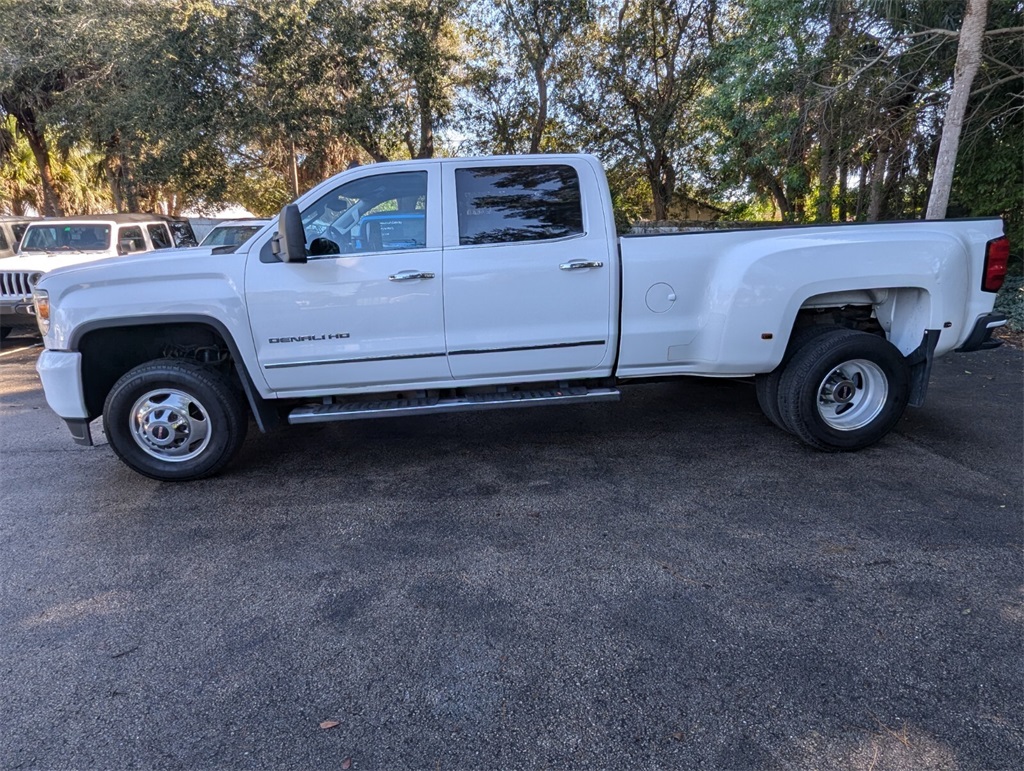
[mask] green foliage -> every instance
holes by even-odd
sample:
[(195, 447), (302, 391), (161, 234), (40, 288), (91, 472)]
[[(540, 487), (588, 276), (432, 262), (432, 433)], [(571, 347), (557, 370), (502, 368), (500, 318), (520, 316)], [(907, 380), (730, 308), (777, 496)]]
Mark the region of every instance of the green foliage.
[[(77, 144), (59, 149), (51, 163), (51, 174), (53, 185), (63, 204), (62, 209), (68, 215), (108, 212), (112, 207), (110, 190), (104, 183), (102, 172), (102, 155), (86, 146)], [(0, 128), (0, 134), (6, 137), (2, 143), (3, 151), (0, 160), (0, 215), (24, 215), (30, 208), (38, 212), (45, 210), (39, 168), (26, 138), (18, 133), (13, 117), (8, 116)], [(56, 138), (51, 135), (47, 137), (51, 146), (59, 146)]]
[(1024, 331), (1024, 277), (1018, 275), (1007, 278), (996, 299), (995, 310), (1007, 315), (1007, 326), (1011, 329), (1019, 332)]
[[(599, 153), (608, 170), (617, 217), (669, 217), (677, 201), (712, 200), (736, 218), (818, 221), (921, 216), (929, 192), (964, 0), (747, 0), (743, 3), (697, 0), (475, 0), (466, 7), (447, 0), (0, 0), (0, 210), (32, 205), (42, 210), (207, 208), (233, 201), (265, 214), (350, 163), (435, 155), (451, 151), (486, 153), (585, 151)], [(1020, 45), (1021, 0), (992, 0), (985, 56), (965, 125), (950, 213), (1003, 216), (1016, 251), (1024, 241), (1024, 87), (1024, 50)]]

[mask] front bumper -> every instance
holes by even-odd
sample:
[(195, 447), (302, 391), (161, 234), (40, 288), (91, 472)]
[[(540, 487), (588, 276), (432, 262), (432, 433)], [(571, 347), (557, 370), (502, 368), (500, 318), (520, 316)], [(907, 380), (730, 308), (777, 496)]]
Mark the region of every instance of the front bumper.
[(970, 334), (964, 344), (955, 350), (959, 352), (967, 352), (991, 349), (1001, 346), (1003, 341), (991, 339), (991, 334), (995, 329), (1005, 325), (1007, 321), (1006, 316), (1000, 313), (989, 313), (978, 317)]
[(40, 355), (36, 368), (42, 383), (46, 400), (51, 409), (66, 422), (75, 441), (80, 444), (92, 445), (91, 436), (88, 429), (89, 417), (85, 403), (81, 377), (81, 353), (75, 352), (44, 350)]
[(26, 327), (37, 328), (37, 322), (31, 298), (27, 297), (17, 300), (8, 300), (0, 301), (0, 326), (21, 328)]

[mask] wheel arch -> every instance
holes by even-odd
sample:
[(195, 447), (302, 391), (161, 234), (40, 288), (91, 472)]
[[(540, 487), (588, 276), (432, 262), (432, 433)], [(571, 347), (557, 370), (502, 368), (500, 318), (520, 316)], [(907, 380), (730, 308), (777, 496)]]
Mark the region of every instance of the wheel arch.
[(113, 384), (129, 370), (147, 361), (160, 358), (191, 358), (202, 363), (227, 365), (238, 380), (245, 395), (252, 414), (261, 432), (265, 432), (276, 426), (281, 419), (271, 403), (261, 397), (246, 368), (236, 341), (222, 322), (208, 316), (176, 315), (172, 316), (134, 317), (97, 320), (82, 325), (76, 329), (69, 341), (69, 348), (82, 354), (81, 373), (83, 393), (90, 420), (102, 414), (104, 401)]
[(831, 315), (833, 323), (850, 328), (882, 334), (905, 356), (909, 356), (917, 349), (926, 330), (933, 328), (933, 296), (927, 288), (918, 286), (892, 286), (877, 288), (858, 288), (812, 294), (802, 300), (797, 308), (792, 329), (796, 328), (815, 315)]
[(919, 286), (894, 286), (879, 288), (832, 291), (812, 295), (803, 300), (798, 309), (790, 333), (791, 337), (800, 327), (818, 323), (828, 323), (847, 328), (873, 333), (885, 338), (905, 357), (911, 369), (911, 406), (921, 406), (925, 400), (931, 368), (942, 329), (936, 328), (932, 319), (934, 308), (934, 297), (927, 288)]

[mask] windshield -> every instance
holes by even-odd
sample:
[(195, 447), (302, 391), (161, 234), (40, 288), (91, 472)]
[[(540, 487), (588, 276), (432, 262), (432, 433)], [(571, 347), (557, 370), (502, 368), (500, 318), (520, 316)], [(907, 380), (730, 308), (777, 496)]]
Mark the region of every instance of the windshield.
[(262, 229), (263, 225), (237, 225), (233, 226), (217, 226), (201, 242), (200, 246), (236, 246), (242, 244)]
[(27, 229), (20, 248), (20, 252), (87, 251), (103, 251), (108, 249), (110, 245), (111, 226), (103, 224), (81, 224), (69, 225), (53, 224), (51, 225), (31, 225)]

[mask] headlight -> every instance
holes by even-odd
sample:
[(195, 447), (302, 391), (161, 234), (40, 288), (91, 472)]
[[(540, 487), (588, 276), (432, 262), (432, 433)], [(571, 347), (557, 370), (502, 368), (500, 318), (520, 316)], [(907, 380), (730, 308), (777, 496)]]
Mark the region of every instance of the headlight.
[(42, 335), (46, 335), (49, 329), (50, 323), (50, 307), (48, 293), (46, 290), (36, 288), (33, 291), (33, 305), (38, 327)]
[(42, 272), (37, 272), (30, 275), (28, 281), (30, 289), (34, 288), (41, 278), (42, 278), (43, 274)]

